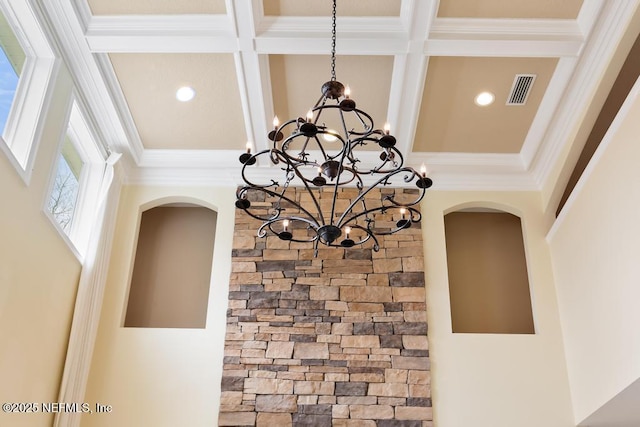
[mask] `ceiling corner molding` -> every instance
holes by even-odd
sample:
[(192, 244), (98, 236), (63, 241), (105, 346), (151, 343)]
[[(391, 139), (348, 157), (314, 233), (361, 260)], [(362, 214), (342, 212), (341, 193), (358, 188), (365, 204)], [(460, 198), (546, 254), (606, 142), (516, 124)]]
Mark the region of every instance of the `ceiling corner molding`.
[(634, 12), (640, 1), (612, 1), (606, 1), (598, 18), (593, 23), (584, 52), (571, 78), (562, 102), (554, 116), (547, 135), (533, 159), (530, 169), (541, 189), (551, 177), (551, 172), (557, 166), (557, 162), (564, 162), (565, 158), (561, 156), (563, 150), (571, 145), (568, 140), (579, 125), (585, 110), (584, 106), (588, 103), (594, 94), (609, 63), (605, 58), (611, 58)]

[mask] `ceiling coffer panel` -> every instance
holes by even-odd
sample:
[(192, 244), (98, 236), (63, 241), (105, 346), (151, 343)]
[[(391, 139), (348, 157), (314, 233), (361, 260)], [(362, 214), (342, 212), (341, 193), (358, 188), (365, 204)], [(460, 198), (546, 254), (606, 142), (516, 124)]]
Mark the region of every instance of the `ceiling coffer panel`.
[[(243, 149), (247, 139), (234, 62), (233, 54), (180, 54), (146, 53), (142, 54), (109, 54), (110, 59), (140, 137), (145, 148), (158, 149)], [(193, 87), (196, 96), (190, 102), (181, 102), (176, 99), (176, 90), (184, 86)]]
[[(413, 151), (424, 152), (512, 153), (519, 153), (520, 151), (557, 63), (556, 58), (495, 58), (473, 57), (431, 57), (429, 62), (414, 144)], [(517, 106), (507, 105), (516, 75), (536, 75), (535, 83), (526, 97), (526, 104)], [(474, 100), (478, 94), (485, 91), (493, 93), (496, 100), (490, 105), (483, 107), (477, 105)]]
[[(322, 95), (321, 88), (324, 83), (330, 80), (330, 57), (319, 55), (269, 55), (271, 83), (273, 94), (274, 112), (282, 122), (293, 118), (304, 117)], [(393, 56), (337, 56), (336, 61), (337, 80), (350, 88), (352, 98), (357, 104), (358, 108), (366, 111), (373, 118), (376, 128), (382, 129), (387, 119), (393, 60)], [(323, 116), (326, 127), (339, 129), (341, 125), (337, 117)], [(347, 123), (347, 127), (360, 128), (359, 123)], [(375, 144), (365, 147), (365, 149), (378, 149)], [(393, 124), (390, 132), (394, 133)]]

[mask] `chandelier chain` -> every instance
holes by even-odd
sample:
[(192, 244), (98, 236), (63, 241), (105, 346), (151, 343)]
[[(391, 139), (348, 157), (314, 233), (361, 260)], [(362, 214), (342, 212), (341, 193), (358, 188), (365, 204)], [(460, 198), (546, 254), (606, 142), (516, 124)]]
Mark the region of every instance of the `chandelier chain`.
[(336, 6), (337, 0), (333, 0), (332, 21), (332, 39), (331, 62), (331, 81), (336, 81), (335, 63), (336, 47)]

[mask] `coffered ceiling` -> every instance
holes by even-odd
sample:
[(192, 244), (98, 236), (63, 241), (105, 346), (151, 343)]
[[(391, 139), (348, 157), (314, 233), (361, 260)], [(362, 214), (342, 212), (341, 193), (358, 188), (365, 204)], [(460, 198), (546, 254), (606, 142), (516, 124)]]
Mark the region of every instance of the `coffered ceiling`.
[[(338, 80), (349, 85), (359, 107), (370, 113), (379, 128), (388, 121), (410, 166), (426, 162), (438, 187), (445, 189), (539, 189), (554, 163), (560, 161), (602, 77), (637, 7), (638, 1), (610, 0), (475, 0), (338, 0), (336, 73)], [(127, 155), (130, 182), (169, 183), (238, 183), (240, 167), (237, 159), (249, 139), (257, 149), (267, 149), (273, 115), (285, 119), (303, 115), (318, 100), (321, 85), (330, 78), (331, 0), (76, 0), (71, 4), (45, 5), (86, 106), (105, 142)], [(524, 105), (506, 105), (516, 76), (535, 75)], [(192, 86), (197, 93), (191, 102), (178, 102), (174, 94), (180, 86)], [(473, 100), (482, 90), (496, 95), (490, 106), (480, 107)], [(266, 175), (280, 169), (261, 164)]]

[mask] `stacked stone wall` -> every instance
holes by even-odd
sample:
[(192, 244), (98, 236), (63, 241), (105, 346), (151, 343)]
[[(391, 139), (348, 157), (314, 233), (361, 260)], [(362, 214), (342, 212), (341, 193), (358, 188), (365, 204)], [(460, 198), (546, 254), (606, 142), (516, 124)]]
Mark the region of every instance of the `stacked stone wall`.
[(257, 238), (256, 230), (260, 223), (238, 210), (236, 217), (232, 271), (230, 286), (219, 426), (308, 426), (421, 427), (432, 426), (429, 351), (427, 337), (424, 268), (421, 230), (418, 223), (399, 233), (381, 238), (379, 252), (366, 248), (320, 248), (316, 257), (311, 244), (282, 241), (277, 237)]

